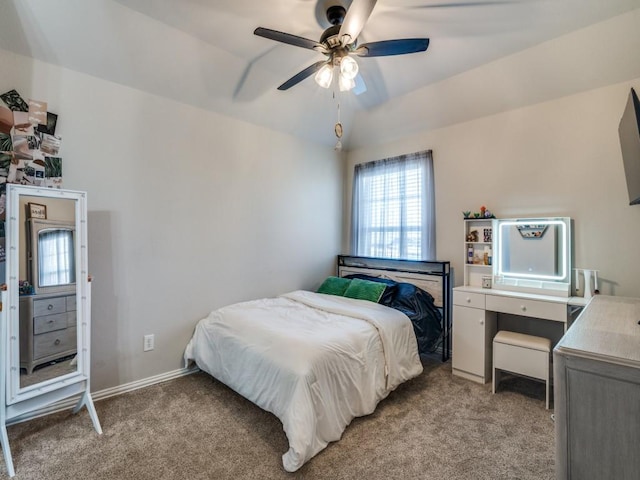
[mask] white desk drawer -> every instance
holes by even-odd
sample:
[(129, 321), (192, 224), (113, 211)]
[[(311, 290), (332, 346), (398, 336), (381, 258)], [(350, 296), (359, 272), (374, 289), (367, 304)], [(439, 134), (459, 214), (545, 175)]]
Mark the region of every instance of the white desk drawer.
[(465, 306), (482, 309), (485, 309), (485, 295), (480, 293), (474, 293), (462, 291), (458, 291), (454, 290), (453, 295), (453, 305)]
[(488, 294), (486, 297), (486, 309), (492, 311), (503, 313), (532, 317), (562, 322), (566, 323), (567, 317), (567, 304), (520, 298), (492, 295)]

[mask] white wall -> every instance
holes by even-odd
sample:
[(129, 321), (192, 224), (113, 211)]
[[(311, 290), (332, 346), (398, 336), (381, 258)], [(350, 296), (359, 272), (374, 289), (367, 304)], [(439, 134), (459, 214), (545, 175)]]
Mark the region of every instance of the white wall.
[[(99, 390), (181, 368), (182, 353), (197, 321), (214, 308), (236, 301), (277, 294), (299, 288), (315, 288), (326, 275), (333, 272), (340, 243), (342, 205), (343, 165), (331, 148), (317, 146), (283, 134), (0, 50), (0, 91), (16, 88), (24, 97), (49, 101), (49, 110), (59, 115), (57, 132), (63, 136), (62, 148), (64, 188), (88, 191), (89, 221), (89, 260), (93, 283), (92, 390)], [(155, 351), (142, 353), (144, 334), (155, 334)]]
[[(457, 271), (456, 284), (462, 283), (462, 267), (464, 259), (462, 212), (466, 210), (478, 211), (481, 205), (485, 205), (499, 217), (552, 216), (568, 216), (574, 219), (575, 265), (582, 268), (600, 269), (600, 293), (640, 297), (639, 247), (640, 243), (640, 206), (629, 206), (617, 128), (628, 97), (630, 86), (640, 90), (640, 79), (625, 82), (452, 126), (420, 133), (392, 142), (360, 148), (349, 153), (346, 184), (350, 186), (354, 164), (423, 149), (433, 149), (436, 189), (437, 255), (439, 260), (450, 260)], [(350, 189), (347, 187), (344, 225), (349, 223)], [(346, 250), (349, 241), (348, 228), (342, 243)]]

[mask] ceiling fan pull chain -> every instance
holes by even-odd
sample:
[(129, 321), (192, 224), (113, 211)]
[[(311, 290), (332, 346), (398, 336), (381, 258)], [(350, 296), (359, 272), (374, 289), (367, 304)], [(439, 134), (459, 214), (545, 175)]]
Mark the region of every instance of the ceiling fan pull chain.
[[(342, 145), (341, 139), (343, 134), (343, 127), (341, 123), (340, 116), (340, 102), (338, 99), (337, 104), (337, 115), (338, 119), (335, 125), (334, 130), (335, 134), (338, 139), (336, 144), (334, 148), (337, 151), (341, 151)], [(335, 90), (334, 92), (334, 99), (335, 97)]]

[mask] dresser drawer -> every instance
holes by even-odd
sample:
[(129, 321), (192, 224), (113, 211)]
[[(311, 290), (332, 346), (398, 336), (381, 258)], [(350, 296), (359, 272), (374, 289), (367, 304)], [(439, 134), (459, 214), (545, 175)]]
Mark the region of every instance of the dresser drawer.
[(487, 294), (486, 297), (486, 306), (487, 310), (510, 314), (539, 318), (562, 322), (566, 322), (567, 318), (567, 307), (565, 303), (560, 303), (513, 297), (499, 296)]
[(58, 314), (49, 315), (37, 317), (33, 319), (34, 324), (33, 327), (34, 334), (36, 335), (57, 330), (66, 329), (68, 325), (68, 313), (60, 313)]
[(76, 295), (74, 294), (75, 295), (70, 295), (66, 297), (66, 310), (69, 311), (75, 311), (76, 309)]
[(485, 307), (485, 294), (468, 292), (462, 291), (453, 291), (453, 305), (466, 306), (475, 308), (484, 309)]
[(66, 313), (67, 321), (67, 327), (76, 327), (77, 323), (77, 315), (76, 311), (69, 311)]
[(62, 296), (63, 297), (59, 297), (40, 299), (33, 299), (33, 313), (34, 317), (36, 317), (53, 314), (62, 313), (67, 311), (66, 302), (66, 297)]
[(49, 332), (34, 336), (34, 356), (33, 354), (34, 360), (37, 359), (61, 354), (65, 352), (75, 352), (77, 345), (76, 328), (67, 328), (67, 329)]

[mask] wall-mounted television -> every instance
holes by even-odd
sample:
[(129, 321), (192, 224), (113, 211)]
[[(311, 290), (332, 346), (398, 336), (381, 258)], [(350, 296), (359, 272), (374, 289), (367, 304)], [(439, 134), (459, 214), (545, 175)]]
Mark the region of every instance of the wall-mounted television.
[(76, 283), (75, 244), (75, 224), (70, 222), (32, 218), (28, 220), (29, 240), (28, 251), (29, 269), (29, 282), (34, 288), (36, 294), (54, 293), (71, 291), (75, 291)]
[(634, 89), (631, 88), (627, 103), (619, 125), (619, 133), (622, 155), (630, 205), (640, 204), (640, 102)]

